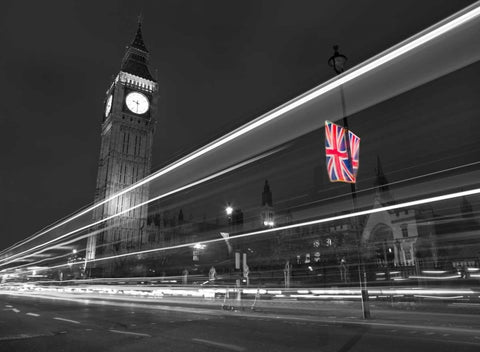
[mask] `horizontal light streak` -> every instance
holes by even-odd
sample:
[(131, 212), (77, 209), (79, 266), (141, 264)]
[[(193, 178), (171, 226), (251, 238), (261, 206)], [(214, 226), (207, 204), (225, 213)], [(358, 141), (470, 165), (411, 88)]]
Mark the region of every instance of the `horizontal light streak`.
[(410, 278), (415, 279), (419, 279), (436, 280), (449, 280), (459, 278), (460, 276), (458, 273), (457, 275), (441, 276), (410, 276)]
[(417, 295), (413, 295), (416, 297), (421, 298), (425, 298), (441, 300), (461, 299), (465, 297), (462, 296), (457, 296), (445, 297), (433, 296)]
[(271, 111), (197, 150), (149, 176), (133, 185), (121, 191), (113, 196), (93, 205), (48, 229), (37, 234), (27, 239), (16, 245), (9, 247), (8, 250), (11, 250), (27, 243), (69, 222), (120, 196), (156, 179), (224, 145), (285, 114), (312, 100), (337, 88), (405, 54), (471, 20), (480, 15), (480, 5), (472, 5), (461, 14), (455, 14), (413, 37), (408, 39), (388, 50), (374, 57), (370, 60), (351, 69), (333, 79)]
[[(13, 267), (7, 269), (10, 270), (21, 268), (27, 266), (31, 266), (34, 260), (34, 264), (39, 264), (43, 262), (55, 260), (61, 258), (65, 258), (71, 255), (73, 253), (68, 253), (53, 257), (49, 256), (45, 259), (40, 260), (30, 259), (28, 264), (24, 264)], [(61, 243), (62, 244), (68, 244), (76, 242), (94, 235), (115, 226), (114, 225), (110, 225), (112, 226), (105, 227), (100, 230), (96, 230), (75, 238)], [(42, 253), (53, 249), (56, 247), (48, 247), (40, 250), (34, 253), (26, 255), (23, 257), (15, 259), (3, 265), (7, 265), (13, 262), (22, 261), (26, 261), (25, 257), (26, 258), (33, 257), (37, 257), (39, 253)], [(59, 237), (57, 240), (61, 238)], [(25, 251), (26, 252), (29, 250)]]
[[(96, 226), (141, 207), (142, 207), (150, 203), (190, 188), (213, 179), (242, 167), (271, 155), (285, 148), (284, 147), (280, 147), (235, 165), (199, 180), (166, 193), (158, 196), (120, 212), (105, 218), (64, 234), (48, 241), (5, 259), (0, 260), (0, 264), (2, 261), (10, 260), (6, 263), (1, 265), (7, 265), (15, 260), (13, 259), (31, 251), (57, 242), (62, 239), (70, 236), (76, 233)], [(47, 250), (53, 249), (60, 244), (54, 246), (49, 248), (45, 248), (40, 251), (26, 255), (22, 259), (34, 256), (38, 253), (41, 253)], [(79, 237), (69, 242), (64, 242), (64, 244), (78, 241)], [(86, 236), (91, 236), (91, 233)], [(84, 236), (80, 238), (86, 237)]]
[(422, 270), (422, 273), (427, 274), (444, 274), (448, 272), (444, 270), (443, 270)]
[[(231, 237), (232, 240), (259, 235), (273, 233), (280, 231), (330, 222), (366, 215), (415, 206), (442, 201), (471, 195), (480, 194), (480, 188), (458, 192), (432, 197), (402, 203), (345, 214), (294, 224), (282, 226), (275, 228), (260, 230), (241, 234)], [(176, 249), (194, 246), (195, 242), (182, 244), (167, 247), (157, 248), (133, 252), (126, 253), (90, 260), (91, 263), (116, 259), (125, 257), (145, 254)], [(438, 277), (412, 276), (409, 278), (415, 278), (426, 279), (430, 278), (435, 279), (450, 279), (460, 277), (458, 276)], [(220, 238), (202, 241), (203, 244), (214, 243), (224, 241), (223, 237), (219, 236)], [(50, 269), (64, 267), (69, 264), (62, 264), (50, 267)]]
[[(18, 292), (24, 294), (37, 290), (38, 294), (45, 293), (66, 296), (73, 294), (84, 294), (88, 297), (94, 297), (88, 295), (108, 295), (133, 296), (137, 298), (164, 298), (177, 296), (211, 299), (216, 297), (216, 293), (236, 295), (239, 291), (243, 294), (268, 295), (278, 298), (294, 298), (319, 300), (324, 299), (356, 299), (361, 298), (360, 289), (320, 289), (306, 288), (302, 290), (286, 289), (282, 290), (274, 288), (260, 289), (237, 288), (225, 287), (212, 288), (190, 287), (159, 287), (128, 285), (119, 285), (114, 287), (106, 285), (88, 285), (68, 287), (62, 286), (38, 286), (31, 283), (19, 286), (13, 284), (10, 291), (8, 286), (4, 286), (0, 294), (9, 294), (9, 292)], [(440, 300), (475, 299), (479, 292), (471, 289), (433, 289), (412, 287), (401, 289), (387, 289), (371, 288), (368, 292), (370, 298), (400, 298), (410, 296), (420, 298)]]
[[(354, 217), (366, 215), (392, 210), (414, 206), (467, 196), (478, 194), (480, 193), (480, 188), (471, 190), (458, 192), (449, 194), (412, 201), (361, 211), (330, 217), (294, 224), (282, 226), (275, 228), (267, 229), (240, 234), (230, 238), (232, 239), (236, 239), (258, 235), (272, 233), (279, 231), (291, 229), (339, 220), (348, 219)], [(188, 247), (193, 245), (195, 243), (187, 243), (189, 244), (184, 244), (167, 247), (146, 250), (121, 254), (114, 256), (94, 259), (90, 262), (104, 261), (128, 256), (151, 253), (155, 252)], [(219, 238), (203, 241), (201, 242), (205, 244), (223, 241), (223, 238)]]
[(471, 295), (476, 293), (470, 289), (420, 289), (415, 288), (397, 289), (382, 289), (370, 288), (369, 293), (380, 295), (440, 295)]
[(362, 297), (361, 295), (320, 295), (322, 296), (314, 295), (310, 295), (304, 294), (306, 295), (297, 294), (295, 295), (290, 295), (290, 297), (297, 298), (301, 298), (318, 299), (337, 298), (354, 298), (358, 299)]

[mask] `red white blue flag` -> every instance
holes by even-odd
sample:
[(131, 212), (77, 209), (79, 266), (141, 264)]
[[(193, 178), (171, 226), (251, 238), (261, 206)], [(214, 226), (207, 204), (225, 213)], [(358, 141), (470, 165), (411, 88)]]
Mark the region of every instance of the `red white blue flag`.
[(349, 141), (352, 159), (350, 160), (347, 149), (347, 139), (345, 135), (345, 129), (341, 126), (335, 124), (329, 121), (325, 121), (325, 149), (326, 153), (327, 169), (329, 176), (331, 182), (338, 182), (355, 183), (359, 164), (359, 156), (360, 138), (349, 131)]
[(350, 131), (348, 131), (349, 140), (351, 157), (351, 163), (353, 171), (355, 178), (356, 178), (358, 172), (359, 164), (360, 141), (360, 138), (356, 135)]

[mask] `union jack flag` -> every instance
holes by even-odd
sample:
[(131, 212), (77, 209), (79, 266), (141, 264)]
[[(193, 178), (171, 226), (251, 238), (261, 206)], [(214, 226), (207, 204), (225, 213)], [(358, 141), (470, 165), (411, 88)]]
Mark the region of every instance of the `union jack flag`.
[(351, 157), (351, 162), (353, 171), (355, 178), (357, 177), (359, 165), (359, 160), (360, 142), (360, 138), (356, 135), (350, 131), (348, 131)]
[(349, 139), (352, 157), (352, 160), (349, 160), (347, 149), (347, 142), (344, 128), (329, 121), (325, 121), (325, 149), (326, 153), (327, 169), (329, 176), (331, 182), (338, 182), (355, 183), (359, 164), (359, 149), (360, 139), (353, 133), (349, 132)]

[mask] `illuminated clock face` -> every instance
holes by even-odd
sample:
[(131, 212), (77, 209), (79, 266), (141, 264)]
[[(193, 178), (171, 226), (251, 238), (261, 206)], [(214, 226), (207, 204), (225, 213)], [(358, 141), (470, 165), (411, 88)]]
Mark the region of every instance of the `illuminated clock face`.
[(106, 118), (109, 114), (111, 110), (112, 106), (112, 102), (113, 98), (112, 95), (109, 95), (109, 96), (106, 103), (105, 110), (105, 116)]
[(144, 95), (138, 92), (131, 92), (126, 96), (126, 100), (125, 100), (127, 108), (132, 112), (136, 114), (143, 114), (147, 112), (149, 108), (149, 103), (148, 98)]

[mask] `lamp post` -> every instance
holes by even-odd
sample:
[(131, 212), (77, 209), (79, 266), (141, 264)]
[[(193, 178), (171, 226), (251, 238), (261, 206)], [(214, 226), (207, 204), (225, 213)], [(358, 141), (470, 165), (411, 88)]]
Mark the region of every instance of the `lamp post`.
[[(352, 226), (357, 238), (358, 273), (359, 277), (359, 283), (361, 292), (362, 310), (362, 314), (364, 319), (370, 318), (370, 312), (368, 302), (368, 296), (366, 272), (362, 257), (360, 253), (360, 236), (356, 218), (352, 218)], [(346, 55), (340, 54), (338, 45), (333, 45), (334, 53), (328, 60), (328, 65), (332, 67), (337, 75), (344, 72), (347, 59)], [(349, 131), (348, 123), (343, 85), (341, 85), (340, 88), (341, 102), (343, 122), (343, 126), (345, 130), (345, 134), (347, 137), (347, 142), (346, 144), (348, 159), (352, 161), (350, 144), (348, 141), (348, 129)], [(353, 212), (356, 212), (357, 206), (357, 202), (356, 183), (350, 183), (351, 188), (351, 192)]]

